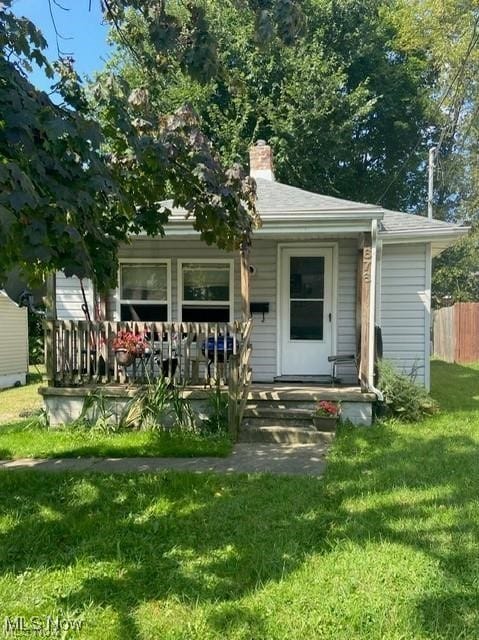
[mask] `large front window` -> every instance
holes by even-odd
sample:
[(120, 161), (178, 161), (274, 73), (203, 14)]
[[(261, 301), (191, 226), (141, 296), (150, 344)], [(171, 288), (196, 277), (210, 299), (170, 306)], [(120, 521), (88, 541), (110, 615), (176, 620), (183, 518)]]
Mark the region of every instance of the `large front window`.
[(136, 321), (168, 321), (169, 289), (168, 285), (169, 275), (169, 265), (165, 262), (123, 262), (120, 266), (120, 319), (125, 321), (129, 320)]
[(232, 309), (233, 305), (232, 298), (233, 294), (232, 277), (232, 262), (201, 261), (203, 262), (180, 261), (178, 267), (180, 280), (179, 293), (179, 305), (181, 305), (181, 317), (184, 322), (228, 322), (232, 319), (233, 313)]

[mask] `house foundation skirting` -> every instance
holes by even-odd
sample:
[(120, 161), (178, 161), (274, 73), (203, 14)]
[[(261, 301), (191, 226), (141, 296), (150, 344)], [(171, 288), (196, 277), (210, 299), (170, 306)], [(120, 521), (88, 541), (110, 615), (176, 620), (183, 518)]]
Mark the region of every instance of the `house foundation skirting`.
[[(47, 414), (50, 426), (58, 426), (75, 422), (81, 415), (86, 397), (96, 391), (100, 391), (104, 399), (108, 412), (111, 416), (112, 423), (118, 423), (125, 409), (126, 405), (130, 402), (138, 388), (123, 386), (113, 387), (101, 386), (99, 387), (48, 387), (40, 388), (39, 392), (43, 397), (44, 406)], [(181, 395), (189, 399), (194, 413), (201, 419), (208, 418), (210, 398), (215, 389), (207, 389), (199, 388), (182, 390)], [(227, 393), (226, 387), (223, 392)]]
[[(341, 420), (359, 426), (370, 426), (372, 422), (372, 407), (376, 397), (370, 393), (363, 393), (357, 388), (351, 389), (324, 387), (287, 386), (253, 384), (248, 395), (248, 403), (265, 402), (270, 405), (282, 408), (287, 412), (289, 407), (314, 410), (315, 404), (319, 399), (339, 401), (341, 405)], [(138, 388), (125, 385), (116, 386), (62, 387), (43, 387), (39, 391), (43, 398), (45, 408), (51, 427), (72, 423), (80, 417), (86, 397), (97, 390), (101, 390), (113, 422), (119, 420), (127, 403), (131, 400)], [(181, 390), (181, 395), (189, 400), (196, 415), (203, 419), (208, 417), (210, 399), (215, 388), (191, 387)], [(227, 393), (226, 386), (223, 391)]]

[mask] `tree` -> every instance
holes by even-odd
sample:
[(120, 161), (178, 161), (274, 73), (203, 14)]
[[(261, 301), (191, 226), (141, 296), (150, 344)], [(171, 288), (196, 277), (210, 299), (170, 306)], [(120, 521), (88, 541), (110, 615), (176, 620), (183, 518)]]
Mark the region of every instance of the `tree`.
[(168, 191), (176, 204), (183, 206), (195, 216), (194, 225), (206, 242), (232, 249), (247, 245), (255, 222), (254, 201), (254, 184), (244, 176), (239, 165), (225, 170), (200, 129), (193, 111), (185, 106), (167, 117), (151, 108), (147, 92), (130, 91), (126, 83), (113, 80), (105, 87), (96, 91), (96, 109), (103, 109), (105, 126), (103, 130), (94, 120), (79, 79), (67, 59), (54, 66), (60, 78), (55, 88), (64, 101), (56, 105), (48, 95), (32, 86), (24, 72), (33, 61), (42, 66), (52, 78), (54, 73), (43, 53), (46, 43), (39, 31), (27, 19), (14, 17), (9, 8), (12, 0), (7, 0), (0, 5), (0, 279), (13, 266), (20, 266), (29, 279), (39, 279), (49, 272), (62, 269), (66, 274), (92, 278), (101, 289), (116, 284), (118, 243), (128, 241), (128, 235), (144, 229), (151, 235), (162, 235), (170, 212), (159, 204)]
[[(267, 139), (275, 148), (277, 179), (306, 189), (401, 208), (417, 208), (419, 200), (425, 200), (424, 161), (430, 128), (435, 124), (430, 115), (430, 90), (433, 80), (423, 50), (407, 55), (393, 43), (397, 30), (385, 10), (386, 0), (304, 0), (301, 6), (305, 17), (293, 21), (297, 35), (293, 46), (286, 46), (279, 24), (289, 24), (288, 20), (271, 21), (287, 3), (272, 0), (267, 3), (198, 0), (189, 4), (191, 15), (180, 1), (163, 3), (163, 24), (173, 21), (184, 38), (159, 54), (155, 43), (161, 30), (153, 29), (147, 8), (123, 12), (119, 17), (113, 35), (121, 52), (112, 68), (134, 87), (148, 87), (150, 98), (160, 111), (172, 110), (188, 99), (199, 114), (203, 129), (226, 162), (245, 160), (249, 146), (257, 138)], [(141, 62), (155, 56), (163, 71), (161, 78), (150, 74), (151, 65)], [(185, 60), (196, 60), (196, 73), (186, 71)], [(398, 174), (402, 177), (390, 184), (392, 177)], [(201, 20), (190, 20), (192, 15), (201, 16)], [(267, 4), (268, 10), (257, 10)], [(197, 56), (198, 51), (210, 53)]]
[(434, 82), (431, 87), (431, 97), (435, 106), (435, 117), (440, 125), (436, 132), (431, 132), (430, 143), (438, 148), (439, 153), (436, 179), (435, 216), (444, 219), (474, 219), (478, 212), (479, 189), (477, 179), (477, 152), (479, 140), (479, 129), (476, 122), (479, 109), (478, 79), (479, 75), (479, 7), (476, 0), (394, 0), (389, 7), (389, 18), (396, 28), (396, 40), (399, 47), (409, 56), (418, 50), (425, 51), (430, 68), (434, 70)]
[(479, 301), (479, 228), (477, 222), (468, 235), (435, 259), (432, 283), (432, 292), (433, 304), (436, 308), (457, 302), (464, 302)]

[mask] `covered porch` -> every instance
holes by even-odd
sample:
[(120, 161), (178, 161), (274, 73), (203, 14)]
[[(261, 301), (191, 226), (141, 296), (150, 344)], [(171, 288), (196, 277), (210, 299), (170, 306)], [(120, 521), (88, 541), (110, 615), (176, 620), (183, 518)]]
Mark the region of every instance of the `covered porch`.
[[(377, 227), (369, 222), (371, 231), (358, 233), (341, 242), (334, 269), (343, 270), (343, 275), (332, 275), (337, 297), (343, 296), (345, 302), (338, 304), (331, 318), (323, 308), (323, 322), (328, 323), (336, 337), (326, 355), (346, 353), (356, 357), (358, 372), (354, 368), (345, 386), (339, 386), (330, 378), (322, 384), (305, 376), (302, 385), (296, 377), (288, 382), (274, 363), (268, 364), (273, 356), (281, 357), (280, 330), (284, 308), (281, 304), (279, 287), (273, 291), (262, 279), (278, 273), (281, 245), (279, 241), (260, 238), (250, 251), (243, 251), (233, 259), (238, 266), (237, 278), (230, 277), (231, 316), (239, 318), (230, 322), (170, 322), (115, 319), (111, 301), (116, 296), (116, 311), (121, 314), (121, 276), (119, 289), (103, 301), (103, 316), (110, 319), (78, 320), (51, 318), (46, 327), (48, 389), (43, 391), (47, 407), (67, 406), (70, 396), (77, 409), (61, 414), (73, 417), (79, 406), (79, 398), (83, 398), (93, 389), (101, 388), (111, 398), (130, 397), (133, 389), (161, 378), (168, 379), (189, 397), (203, 399), (212, 387), (218, 387), (228, 394), (230, 432), (236, 438), (243, 420), (245, 409), (261, 399), (285, 408), (296, 406), (312, 408), (317, 398), (335, 400), (352, 410), (344, 416), (362, 425), (370, 421), (370, 408), (374, 398), (374, 319), (375, 315)], [(127, 331), (142, 338), (145, 350), (126, 366), (120, 364), (115, 354), (114, 340), (120, 331)], [(142, 239), (135, 244), (143, 257), (142, 266), (148, 262), (149, 241)], [(164, 252), (176, 250), (176, 245), (167, 239), (161, 240)], [(334, 245), (327, 236), (321, 236), (314, 246)], [(258, 301), (270, 297), (269, 313)], [(191, 249), (194, 259), (201, 260), (200, 254)], [(345, 312), (338, 307), (347, 309), (347, 325), (345, 330)], [(343, 338), (343, 331), (348, 331), (348, 343)], [(133, 265), (134, 257), (124, 264)], [(368, 406), (366, 418), (363, 411)], [(202, 250), (199, 242), (197, 252)]]

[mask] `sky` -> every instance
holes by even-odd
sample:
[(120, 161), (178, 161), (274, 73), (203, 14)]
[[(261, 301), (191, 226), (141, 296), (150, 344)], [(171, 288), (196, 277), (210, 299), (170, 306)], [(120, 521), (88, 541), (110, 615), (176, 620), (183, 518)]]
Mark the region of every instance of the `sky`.
[[(75, 68), (81, 77), (88, 75), (93, 76), (94, 72), (102, 68), (109, 54), (109, 47), (106, 41), (109, 26), (102, 24), (102, 14), (100, 8), (100, 0), (91, 0), (91, 11), (89, 11), (89, 0), (55, 0), (51, 0), (51, 7), (58, 32), (67, 39), (59, 39), (60, 49), (66, 54), (71, 54), (75, 61)], [(41, 30), (49, 45), (46, 55), (52, 61), (58, 58), (55, 31), (50, 13), (48, 0), (15, 0), (12, 6), (12, 10), (16, 15), (27, 17)], [(46, 78), (40, 69), (36, 68), (30, 76), (32, 83), (39, 88), (49, 92), (52, 81)], [(68, 10), (60, 9), (59, 4)]]

